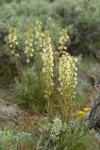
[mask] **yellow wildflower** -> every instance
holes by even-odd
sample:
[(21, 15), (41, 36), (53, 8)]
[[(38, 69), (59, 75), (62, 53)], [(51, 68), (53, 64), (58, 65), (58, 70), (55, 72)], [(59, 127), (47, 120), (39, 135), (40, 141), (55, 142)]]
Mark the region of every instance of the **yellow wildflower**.
[(77, 112), (78, 116), (81, 116), (85, 114), (85, 112), (83, 111), (78, 110), (80, 111)]
[(91, 110), (91, 108), (84, 108), (84, 111), (87, 112)]

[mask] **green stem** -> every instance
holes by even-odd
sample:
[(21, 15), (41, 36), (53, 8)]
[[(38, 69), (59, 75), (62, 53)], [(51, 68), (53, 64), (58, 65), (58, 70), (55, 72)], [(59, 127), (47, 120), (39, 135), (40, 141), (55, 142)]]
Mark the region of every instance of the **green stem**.
[(49, 99), (47, 101), (48, 113), (48, 117), (50, 122), (52, 123), (53, 121), (53, 114), (52, 105)]
[(28, 69), (29, 67), (28, 62), (26, 66), (27, 75), (28, 83), (30, 90), (31, 94), (33, 94), (33, 92), (31, 86), (31, 81)]
[(24, 77), (23, 76), (21, 64), (18, 62), (17, 58), (15, 58), (16, 66), (19, 77), (22, 83), (24, 83)]

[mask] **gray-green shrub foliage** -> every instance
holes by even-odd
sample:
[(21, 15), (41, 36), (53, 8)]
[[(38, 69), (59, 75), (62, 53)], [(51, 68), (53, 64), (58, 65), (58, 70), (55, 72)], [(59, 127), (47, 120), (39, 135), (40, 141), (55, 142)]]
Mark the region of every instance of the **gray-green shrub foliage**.
[(11, 150), (9, 149), (13, 150), (17, 150), (19, 148), (17, 147), (25, 146), (26, 148), (31, 146), (30, 145), (29, 143), (30, 143), (32, 139), (32, 135), (29, 133), (24, 132), (20, 132), (14, 133), (14, 131), (12, 130), (6, 129), (2, 130), (4, 131), (0, 130), (0, 150)]
[(2, 150), (4, 150), (9, 149), (7, 148), (11, 146), (11, 142), (13, 139), (13, 133), (9, 131), (0, 131), (0, 149)]
[(84, 131), (83, 126), (82, 128), (81, 124), (77, 124), (77, 122), (70, 122), (70, 124), (63, 123), (59, 118), (56, 118), (53, 123), (48, 123), (43, 126), (42, 126), (41, 130), (37, 132), (33, 132), (33, 131), (29, 133), (28, 132), (24, 132), (18, 131), (20, 132), (16, 132), (12, 129), (6, 128), (4, 130), (0, 130), (0, 150), (20, 150), (21, 148), (24, 149), (24, 148), (27, 150), (67, 150), (65, 149), (72, 150), (99, 150), (99, 145), (95, 143), (95, 138), (94, 131)]
[[(17, 27), (18, 33), (19, 43), (19, 47), (18, 49), (21, 53), (23, 51), (24, 47), (23, 48), (24, 43), (26, 30), (29, 24), (32, 23), (34, 27), (37, 18), (38, 19), (43, 22), (44, 28), (49, 30), (51, 34), (56, 50), (57, 50), (58, 43), (57, 45), (58, 37), (60, 36), (58, 36), (60, 29), (67, 26), (68, 31), (70, 38), (68, 45), (69, 45), (69, 49), (68, 47), (69, 52), (74, 53), (81, 53), (88, 54), (92, 53), (92, 55), (99, 59), (100, 59), (100, 46), (99, 42), (100, 40), (99, 36), (100, 30), (100, 18), (99, 20), (100, 11), (99, 7), (100, 5), (100, 1), (98, 0), (67, 0), (56, 0), (52, 1), (46, 0), (29, 0), (31, 1), (23, 0), (1, 0), (0, 3), (0, 48), (3, 53), (4, 53), (6, 49), (8, 53), (9, 53), (7, 41), (8, 32), (10, 27), (13, 26)], [(8, 70), (4, 68), (7, 72), (11, 72), (6, 74), (9, 76), (11, 75), (11, 81), (12, 79), (12, 73), (14, 69), (9, 68), (11, 69)], [(2, 80), (3, 82), (5, 78), (3, 73), (3, 76)], [(3, 55), (4, 61), (5, 59)], [(0, 64), (2, 65), (1, 61)]]
[(99, 149), (98, 145), (97, 147), (94, 140), (94, 131), (84, 131), (84, 128), (80, 125), (82, 124), (77, 124), (77, 122), (70, 122), (70, 124), (63, 123), (59, 118), (56, 118), (52, 124), (50, 123), (46, 124), (43, 129), (39, 140), (37, 144), (37, 150), (44, 150), (42, 149), (49, 150), (81, 150), (93, 150), (95, 148), (97, 150)]
[[(3, 3), (0, 7), (0, 28), (2, 31), (1, 35), (2, 34), (6, 32), (8, 32), (9, 27), (12, 26), (17, 26), (20, 32), (19, 39), (20, 37), (20, 42), (24, 37), (22, 33), (24, 33), (27, 26), (30, 22), (33, 23), (38, 19), (42, 21), (45, 27), (43, 28), (48, 28), (51, 32), (53, 39), (53, 40), (56, 44), (57, 39), (57, 35), (60, 28), (67, 26), (71, 39), (72, 44), (70, 46), (70, 50), (72, 50), (73, 46), (76, 51), (79, 50), (88, 53), (89, 51), (92, 52), (92, 50), (95, 54), (97, 52), (93, 50), (99, 50), (99, 37), (100, 27), (99, 29), (100, 23), (99, 16), (100, 12), (99, 5), (100, 5), (100, 1), (98, 0), (87, 0), (89, 1), (81, 0), (57, 0), (52, 2), (45, 0), (40, 1), (42, 0), (35, 1), (37, 0), (33, 0), (27, 1), (21, 0), (19, 1), (11, 1), (8, 3)], [(2, 38), (1, 41), (3, 40)]]

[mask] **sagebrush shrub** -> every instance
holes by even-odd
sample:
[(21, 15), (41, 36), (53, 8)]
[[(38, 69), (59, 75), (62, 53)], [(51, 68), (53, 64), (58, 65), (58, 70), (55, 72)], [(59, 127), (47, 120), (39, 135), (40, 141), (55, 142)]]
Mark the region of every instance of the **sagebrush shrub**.
[(97, 150), (99, 149), (99, 145), (95, 143), (95, 135), (94, 131), (84, 131), (84, 128), (80, 121), (80, 123), (78, 123), (78, 120), (74, 120), (72, 121), (68, 124), (64, 123), (59, 118), (55, 118), (57, 119), (54, 119), (53, 123), (49, 123), (45, 125), (42, 127), (42, 131), (40, 135), (40, 137), (37, 143), (37, 149), (39, 149), (41, 150), (45, 148), (47, 150), (55, 149), (58, 150), (67, 150), (65, 149), (72, 150), (93, 150), (95, 148)]

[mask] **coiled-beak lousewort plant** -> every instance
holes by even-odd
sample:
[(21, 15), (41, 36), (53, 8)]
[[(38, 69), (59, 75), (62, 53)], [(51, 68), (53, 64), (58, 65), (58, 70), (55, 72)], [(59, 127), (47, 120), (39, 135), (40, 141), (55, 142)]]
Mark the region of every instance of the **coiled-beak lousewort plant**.
[(61, 105), (62, 120), (68, 122), (69, 118), (70, 112), (72, 109), (74, 105), (74, 101), (75, 95), (76, 94), (75, 89), (77, 82), (76, 78), (77, 74), (76, 72), (77, 70), (75, 63), (77, 60), (77, 59), (71, 56), (66, 52), (63, 52), (64, 49), (65, 51), (65, 42), (68, 40), (64, 40), (64, 38), (68, 39), (67, 31), (65, 28), (61, 33), (60, 42), (61, 46), (60, 47), (60, 51), (62, 52), (62, 56), (59, 59), (59, 80), (60, 84), (59, 91), (62, 98)]
[(24, 53), (25, 53), (26, 57), (26, 62), (29, 63), (30, 63), (31, 56), (32, 58), (33, 56), (33, 51), (34, 53), (33, 44), (33, 29), (31, 24), (28, 28), (26, 35), (26, 39), (25, 43), (26, 45)]
[(54, 60), (52, 47), (51, 43), (51, 39), (49, 33), (50, 32), (46, 30), (45, 32), (44, 30), (43, 39), (43, 51), (42, 55), (43, 63), (43, 76), (44, 80), (45, 92), (44, 90), (45, 94), (46, 95), (44, 95), (47, 100), (48, 106), (47, 104), (48, 108), (48, 113), (50, 121), (52, 121), (53, 117), (52, 112), (52, 106), (50, 98), (51, 95), (53, 90), (53, 84), (54, 86), (53, 79), (53, 68), (54, 64), (53, 60)]
[(15, 56), (16, 57), (20, 56), (19, 55), (16, 49), (16, 48), (18, 44), (16, 32), (16, 28), (15, 27), (11, 27), (9, 31), (9, 38), (8, 36), (9, 40), (9, 47), (12, 49), (11, 54)]

